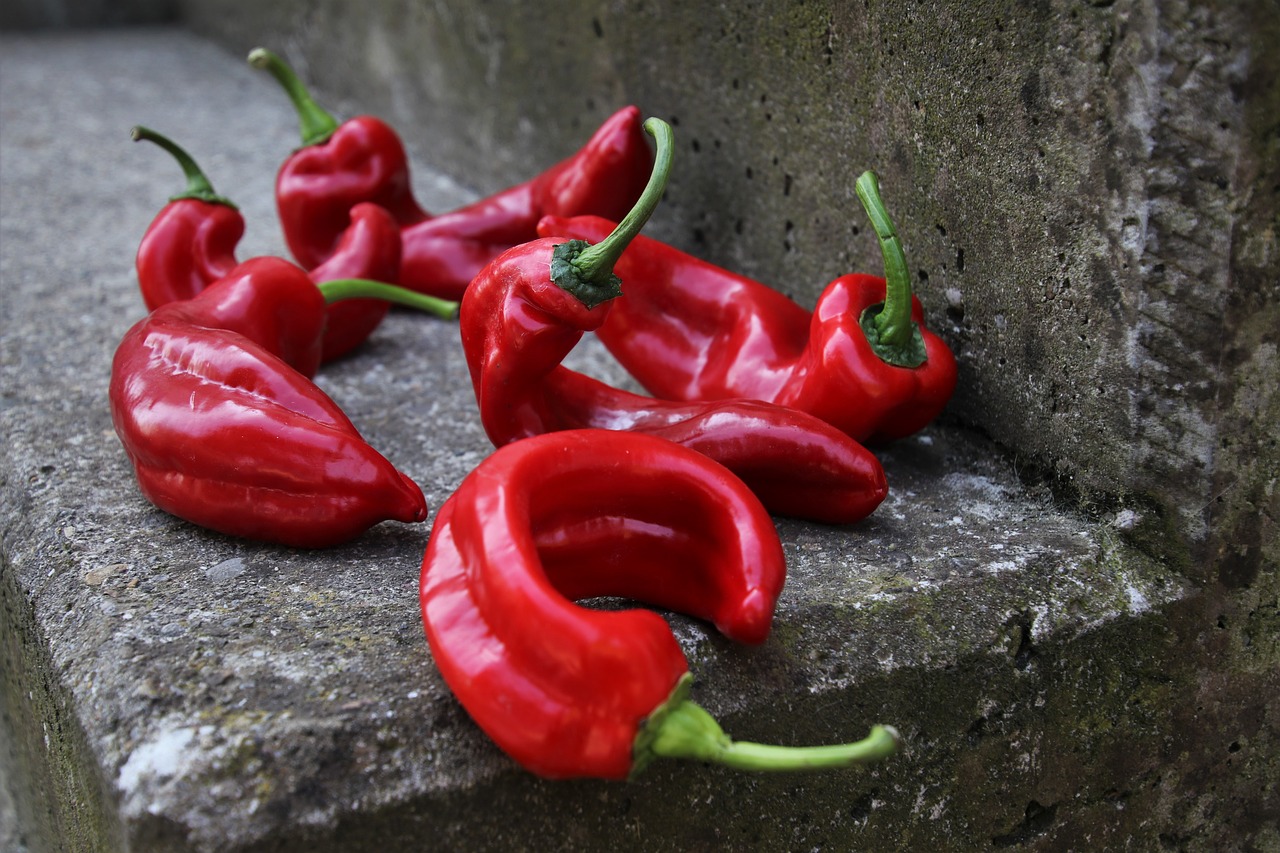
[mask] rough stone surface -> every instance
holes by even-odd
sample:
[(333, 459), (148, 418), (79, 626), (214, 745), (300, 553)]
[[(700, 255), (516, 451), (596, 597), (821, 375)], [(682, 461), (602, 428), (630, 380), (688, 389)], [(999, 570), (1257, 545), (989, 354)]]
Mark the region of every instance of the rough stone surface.
[[(1274, 0), (947, 3), (738, 2), (710, 4), (560, 2), (553, 7), (488, 0), (460, 2), (291, 2), (263, 6), (251, 0), (183, 3), (191, 24), (239, 52), (269, 41), (334, 97), (394, 117), (428, 162), (482, 189), (498, 188), (563, 155), (615, 106), (630, 101), (675, 123), (680, 150), (665, 204), (650, 232), (774, 286), (808, 305), (835, 275), (881, 265), (852, 184), (862, 169), (879, 171), (931, 321), (959, 354), (962, 373), (953, 415), (985, 431), (1071, 496), (1112, 509), (1138, 508), (1149, 536), (1192, 573), (1213, 574), (1219, 556), (1262, 531), (1275, 537), (1280, 450), (1274, 443), (1280, 375), (1274, 330), (1280, 325), (1280, 244), (1277, 240), (1280, 174), (1280, 10)], [(1261, 547), (1233, 557), (1232, 576), (1257, 574)]]
[[(657, 765), (632, 784), (546, 783), (517, 770), (468, 721), (431, 666), (416, 608), (416, 573), (430, 526), (382, 525), (348, 547), (312, 554), (209, 535), (155, 511), (139, 498), (110, 423), (105, 394), (111, 351), (141, 310), (130, 264), (141, 231), (180, 179), (161, 151), (127, 142), (128, 127), (144, 122), (183, 141), (250, 220), (243, 255), (280, 250), (268, 193), (276, 164), (294, 143), (294, 128), (271, 83), (232, 56), (177, 30), (53, 36), (0, 36), (0, 253), (3, 395), (0, 399), (0, 676), (3, 680), (1, 771), (21, 824), (0, 839), (36, 850), (195, 850), (642, 849), (1269, 849), (1280, 843), (1280, 747), (1273, 698), (1280, 690), (1280, 590), (1273, 570), (1242, 578), (1235, 588), (1198, 583), (1150, 552), (1137, 510), (1083, 514), (1056, 504), (1049, 490), (1020, 480), (1018, 464), (978, 434), (946, 423), (884, 453), (893, 494), (870, 520), (849, 530), (780, 520), (791, 573), (772, 639), (760, 649), (737, 649), (694, 620), (671, 618), (697, 679), (696, 696), (736, 737), (802, 744), (860, 737), (870, 722), (891, 721), (907, 736), (904, 754), (875, 769), (816, 775), (750, 776), (693, 765)], [(319, 378), (371, 441), (421, 484), (434, 509), (486, 452), (452, 325), (397, 312), (360, 353)], [(426, 202), (454, 206), (469, 193), (418, 170)], [(623, 378), (598, 350), (586, 346), (573, 363), (619, 382)], [(1234, 405), (1239, 417), (1272, 399), (1262, 384)], [(480, 190), (515, 170), (515, 160), (475, 181)], [(1263, 567), (1276, 561), (1274, 538), (1259, 538)], [(327, 29), (342, 5), (315, 13)]]

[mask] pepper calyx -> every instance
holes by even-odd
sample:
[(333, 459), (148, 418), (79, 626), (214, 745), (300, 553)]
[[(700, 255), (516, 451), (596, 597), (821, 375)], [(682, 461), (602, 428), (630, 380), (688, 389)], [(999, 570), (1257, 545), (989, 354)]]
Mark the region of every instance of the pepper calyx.
[(583, 240), (571, 240), (564, 243), (554, 245), (550, 269), (550, 275), (552, 282), (578, 299), (589, 309), (621, 295), (621, 279), (611, 271), (605, 279), (592, 279), (584, 275), (581, 269), (575, 262), (579, 257), (591, 244)]
[(654, 137), (656, 146), (654, 167), (648, 182), (633, 207), (609, 235), (597, 244), (575, 239), (554, 246), (550, 273), (551, 281), (579, 298), (589, 308), (621, 294), (621, 282), (611, 271), (631, 241), (643, 228), (665, 192), (672, 161), (673, 132), (669, 124), (654, 116), (644, 122), (644, 130)]
[(879, 319), (884, 307), (884, 302), (866, 308), (859, 317), (859, 324), (873, 351), (881, 360), (893, 366), (911, 369), (919, 367), (927, 361), (927, 351), (922, 332), (918, 324), (913, 321), (910, 325), (911, 332), (905, 343), (891, 342), (883, 332)]
[(656, 758), (660, 757), (654, 748), (655, 742), (664, 728), (664, 724), (675, 708), (687, 703), (693, 680), (692, 674), (686, 672), (679, 679), (666, 700), (653, 710), (643, 722), (633, 744), (633, 757), (631, 774), (633, 778), (641, 772)]

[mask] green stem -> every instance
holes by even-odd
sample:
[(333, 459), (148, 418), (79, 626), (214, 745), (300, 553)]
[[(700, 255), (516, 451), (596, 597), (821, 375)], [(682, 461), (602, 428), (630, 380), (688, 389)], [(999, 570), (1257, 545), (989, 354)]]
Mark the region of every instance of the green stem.
[(855, 190), (867, 213), (879, 240), (885, 268), (886, 297), (882, 305), (875, 309), (869, 309), (861, 321), (874, 350), (885, 362), (904, 367), (918, 367), (926, 360), (923, 342), (919, 329), (912, 317), (912, 294), (910, 276), (901, 242), (880, 194), (878, 177), (873, 171), (866, 171), (857, 180)]
[(613, 268), (631, 241), (643, 228), (663, 196), (670, 172), (673, 152), (673, 131), (668, 123), (652, 116), (644, 122), (644, 129), (655, 139), (656, 149), (654, 167), (648, 182), (634, 206), (606, 238), (594, 245), (581, 240), (573, 240), (554, 246), (550, 277), (559, 286), (578, 297), (589, 309), (621, 294), (621, 282), (613, 273)]
[(317, 284), (327, 304), (346, 299), (359, 298), (373, 298), (420, 310), (445, 319), (451, 319), (457, 316), (458, 303), (441, 299), (387, 283), (366, 279), (337, 279)]
[(236, 205), (226, 198), (217, 194), (209, 180), (192, 157), (185, 150), (168, 138), (149, 128), (140, 125), (132, 128), (131, 137), (135, 142), (144, 140), (152, 142), (169, 152), (182, 168), (187, 181), (186, 189), (181, 193), (170, 197), (171, 202), (186, 199), (193, 199), (221, 205), (236, 209)]
[(841, 768), (876, 761), (895, 754), (902, 739), (894, 728), (886, 726), (873, 726), (867, 738), (853, 743), (808, 747), (789, 747), (731, 740), (708, 712), (687, 698), (691, 677), (686, 673), (666, 703), (649, 717), (637, 739), (633, 772), (637, 772), (655, 757), (690, 759), (715, 763), (735, 769), (749, 771), (797, 771)]
[(248, 56), (248, 61), (253, 67), (269, 71), (283, 87), (298, 113), (302, 143), (304, 147), (322, 143), (329, 139), (339, 126), (339, 122), (316, 102), (302, 81), (288, 64), (276, 54), (264, 48), (259, 47), (252, 50)]

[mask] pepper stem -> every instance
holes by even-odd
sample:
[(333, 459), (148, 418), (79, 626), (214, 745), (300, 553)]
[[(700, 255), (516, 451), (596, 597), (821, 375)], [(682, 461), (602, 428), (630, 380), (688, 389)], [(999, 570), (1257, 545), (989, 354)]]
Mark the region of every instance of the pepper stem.
[(554, 246), (551, 267), (551, 277), (554, 283), (576, 296), (590, 309), (621, 294), (621, 282), (613, 272), (613, 268), (629, 244), (647, 222), (664, 194), (671, 167), (673, 148), (673, 131), (667, 122), (652, 116), (644, 122), (644, 128), (655, 140), (656, 147), (654, 167), (649, 180), (634, 206), (607, 237), (593, 245), (581, 240), (573, 240)]
[(882, 360), (897, 366), (913, 368), (922, 365), (927, 359), (921, 332), (912, 317), (912, 294), (910, 276), (901, 242), (880, 195), (878, 175), (867, 170), (857, 180), (855, 189), (878, 237), (885, 266), (886, 297), (881, 305), (868, 308), (859, 320), (875, 352)]
[(258, 46), (248, 54), (248, 61), (253, 67), (269, 71), (283, 87), (297, 111), (303, 147), (324, 143), (337, 129), (340, 123), (316, 102), (309, 91), (291, 67), (279, 56), (267, 49)]
[(225, 197), (217, 194), (209, 180), (192, 157), (182, 148), (170, 139), (155, 131), (140, 125), (131, 128), (131, 137), (135, 142), (145, 140), (155, 143), (170, 153), (182, 168), (187, 181), (187, 186), (183, 192), (170, 197), (170, 201), (178, 201), (184, 199), (193, 199), (237, 209), (235, 204)]
[(657, 757), (693, 759), (747, 771), (798, 771), (841, 768), (883, 759), (896, 752), (902, 740), (894, 727), (875, 725), (865, 739), (852, 743), (809, 747), (789, 747), (731, 740), (708, 712), (687, 698), (691, 677), (686, 673), (677, 685), (670, 698), (646, 720), (635, 746), (633, 774)]
[(341, 300), (357, 298), (373, 298), (416, 309), (446, 319), (453, 319), (458, 313), (458, 303), (437, 298), (401, 287), (369, 279), (336, 279), (316, 284), (328, 305)]

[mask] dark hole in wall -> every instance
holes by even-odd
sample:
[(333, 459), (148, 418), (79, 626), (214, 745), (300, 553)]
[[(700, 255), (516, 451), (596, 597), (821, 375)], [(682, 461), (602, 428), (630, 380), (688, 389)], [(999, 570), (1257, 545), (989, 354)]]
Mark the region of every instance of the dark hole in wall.
[(1056, 814), (1057, 804), (1043, 806), (1033, 799), (1026, 807), (1023, 821), (1009, 833), (992, 837), (992, 846), (998, 848), (1009, 848), (1023, 845), (1046, 832), (1053, 824)]
[(1007, 627), (1012, 630), (1013, 636), (1017, 641), (1017, 646), (1013, 654), (1013, 661), (1015, 668), (1024, 672), (1032, 666), (1040, 655), (1032, 640), (1034, 617), (1030, 612), (1025, 611), (1016, 615), (1006, 623)]

